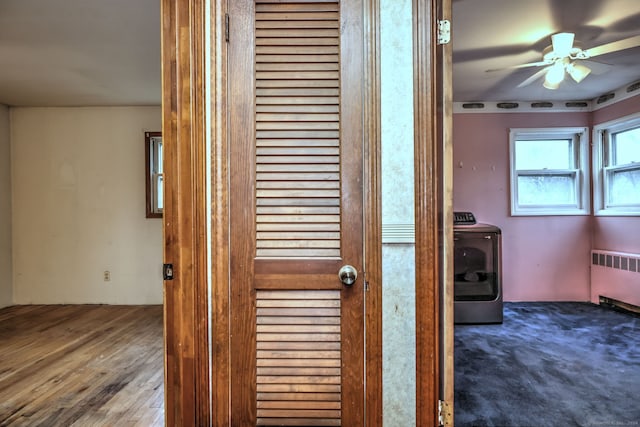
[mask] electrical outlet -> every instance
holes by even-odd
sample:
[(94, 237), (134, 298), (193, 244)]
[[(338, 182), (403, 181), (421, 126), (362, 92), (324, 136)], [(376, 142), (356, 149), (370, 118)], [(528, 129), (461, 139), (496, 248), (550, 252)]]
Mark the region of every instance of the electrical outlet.
[(111, 276), (110, 271), (106, 270), (105, 270), (103, 274), (104, 281), (109, 281), (111, 280)]

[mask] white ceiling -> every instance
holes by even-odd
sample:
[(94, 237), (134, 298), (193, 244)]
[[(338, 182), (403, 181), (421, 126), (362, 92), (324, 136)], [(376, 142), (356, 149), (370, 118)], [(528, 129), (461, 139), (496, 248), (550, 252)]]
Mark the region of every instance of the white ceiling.
[[(0, 0), (0, 104), (17, 106), (158, 105), (161, 99), (160, 54), (160, 0)], [(640, 0), (453, 0), (453, 25), (452, 32), (454, 55), (453, 80), (455, 101), (515, 101), (590, 100), (640, 79), (640, 47), (595, 58), (612, 65), (599, 67), (579, 85), (568, 78), (557, 91), (544, 90), (541, 79), (524, 88), (515, 87), (537, 71), (531, 68), (487, 73), (486, 70), (541, 60), (541, 51), (550, 44), (549, 35), (562, 31), (575, 32), (578, 40), (587, 48), (640, 34)]]
[(160, 25), (160, 0), (0, 0), (0, 103), (13, 106), (60, 106), (159, 105), (161, 98)]
[(640, 34), (640, 0), (453, 0), (452, 20), (454, 101), (518, 101), (591, 100), (629, 84), (640, 79), (640, 47), (599, 56), (593, 59), (611, 65), (588, 64), (593, 70), (579, 85), (569, 77), (555, 90), (544, 89), (542, 78), (527, 86), (520, 88), (516, 87), (541, 68), (528, 68), (489, 72), (485, 70), (512, 66), (520, 64), (541, 61), (543, 49), (550, 45), (550, 35), (560, 32), (573, 32), (586, 49)]

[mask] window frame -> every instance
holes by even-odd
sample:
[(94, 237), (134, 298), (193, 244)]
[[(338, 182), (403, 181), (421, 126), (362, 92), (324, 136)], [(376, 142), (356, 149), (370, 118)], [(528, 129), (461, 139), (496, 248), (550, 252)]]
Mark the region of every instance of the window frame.
[[(589, 158), (589, 133), (587, 127), (557, 127), (555, 128), (511, 128), (509, 134), (510, 180), (510, 194), (511, 216), (550, 216), (573, 215), (590, 215)], [(520, 140), (532, 141), (559, 140), (572, 140), (574, 168), (568, 169), (540, 169), (520, 170), (516, 169), (516, 143)], [(520, 205), (519, 198), (518, 178), (522, 176), (564, 176), (570, 174), (573, 178), (575, 197), (575, 203), (566, 204)]]
[(622, 165), (610, 166), (612, 152), (611, 141), (612, 143), (611, 135), (640, 127), (640, 113), (635, 113), (626, 116), (598, 124), (593, 126), (593, 179), (595, 216), (640, 216), (640, 203), (625, 205), (619, 205), (611, 204), (609, 200), (610, 185), (609, 181), (612, 174), (619, 171), (640, 170), (640, 162), (624, 164)]
[(158, 178), (163, 179), (163, 172), (158, 172), (158, 159), (157, 150), (153, 148), (158, 138), (162, 141), (162, 132), (145, 132), (145, 181), (146, 203), (146, 218), (162, 218), (162, 207), (157, 207), (158, 199)]

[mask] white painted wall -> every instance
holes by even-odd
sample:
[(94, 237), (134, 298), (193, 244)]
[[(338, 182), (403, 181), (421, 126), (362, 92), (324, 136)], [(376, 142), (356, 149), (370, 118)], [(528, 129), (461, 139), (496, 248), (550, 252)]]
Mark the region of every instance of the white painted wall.
[(0, 273), (0, 307), (12, 305), (13, 301), (12, 278), (11, 247), (11, 172), (10, 149), (10, 131), (9, 110), (8, 106), (0, 105)]
[(381, 0), (381, 70), (382, 192), (383, 249), (383, 424), (390, 426), (415, 426), (416, 398), (415, 307), (415, 245), (402, 238), (388, 237), (388, 230), (395, 230), (393, 234), (401, 236), (414, 227), (413, 141), (412, 6), (411, 0)]
[[(13, 299), (16, 304), (102, 303), (107, 304), (162, 304), (162, 231), (160, 219), (145, 219), (144, 131), (161, 130), (161, 107), (91, 107), (87, 108), (11, 108), (11, 131), (13, 212)], [(107, 282), (102, 279), (104, 270), (110, 270), (111, 280)]]

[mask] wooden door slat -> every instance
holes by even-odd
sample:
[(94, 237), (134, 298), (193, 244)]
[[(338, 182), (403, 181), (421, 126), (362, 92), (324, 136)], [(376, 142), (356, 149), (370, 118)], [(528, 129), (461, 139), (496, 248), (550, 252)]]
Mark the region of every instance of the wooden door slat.
[(296, 231), (300, 230), (325, 232), (326, 231), (340, 231), (340, 223), (257, 223), (257, 231)]
[[(256, 307), (279, 307), (283, 308), (302, 307), (308, 307), (335, 308), (340, 307), (340, 299), (317, 299), (310, 297), (308, 298), (299, 298), (277, 299), (259, 299), (256, 303)], [(289, 291), (282, 291), (283, 293)], [(310, 293), (315, 291), (309, 291)]]
[(294, 171), (283, 171), (273, 168), (276, 170), (268, 171), (259, 171), (257, 174), (257, 182), (268, 181), (338, 181), (340, 178), (339, 171), (328, 171), (304, 170), (300, 172)]
[(256, 156), (256, 160), (257, 164), (303, 164), (307, 165), (316, 164), (332, 164), (339, 165), (339, 156), (326, 155), (325, 154), (312, 156), (304, 155), (296, 155), (292, 156), (288, 155), (274, 156), (270, 155), (266, 156), (262, 155)]
[(269, 359), (262, 359), (258, 358), (257, 363), (257, 367), (305, 367), (309, 366), (326, 367), (341, 367), (341, 362), (339, 358), (335, 359), (285, 359), (281, 358)]
[(304, 113), (293, 113), (289, 112), (279, 113), (256, 113), (256, 121), (261, 122), (301, 122), (299, 123), (320, 121), (323, 122), (337, 122), (339, 118), (339, 114), (325, 113), (309, 113), (308, 110)]
[(302, 130), (305, 131), (316, 130), (320, 131), (327, 130), (339, 130), (339, 124), (331, 121), (325, 122), (314, 122), (310, 121), (298, 122), (288, 122), (276, 121), (274, 122), (256, 122), (256, 131), (267, 130), (294, 130), (298, 131)]
[(285, 54), (271, 53), (267, 52), (256, 56), (257, 63), (273, 63), (277, 62), (284, 63), (339, 63), (339, 55), (334, 53), (323, 53), (308, 54), (300, 52), (292, 54)]
[(287, 2), (281, 1), (262, 1), (258, 0), (256, 3), (256, 10), (257, 14), (261, 14), (265, 12), (277, 12), (279, 17), (285, 12), (303, 11), (324, 12), (328, 11), (337, 12), (338, 10), (337, 3), (333, 0), (298, 0), (294, 2), (288, 1)]
[[(339, 29), (334, 27), (324, 28), (315, 25), (311, 25), (301, 29), (297, 28), (284, 28), (281, 26), (273, 28), (256, 28), (256, 44), (278, 43), (285, 38), (304, 40), (306, 41), (305, 45), (313, 46), (317, 41), (325, 39), (335, 41), (339, 41)], [(320, 24), (328, 21), (319, 21)]]
[[(265, 180), (257, 183), (256, 187), (259, 189), (332, 189), (339, 189), (339, 182), (335, 181), (283, 181)], [(287, 199), (291, 201), (291, 205), (296, 206), (300, 206), (296, 203), (297, 199)], [(336, 200), (335, 198), (330, 200)]]
[[(302, 206), (339, 206), (339, 200), (336, 198), (309, 198), (305, 199), (301, 198), (289, 198), (267, 199), (263, 198), (256, 201), (256, 206), (289, 206), (293, 205)], [(264, 231), (264, 228), (260, 229), (261, 225), (257, 223), (257, 231)], [(337, 228), (332, 228), (332, 230), (337, 230)], [(314, 229), (310, 229), (309, 231), (314, 231)]]
[[(332, 100), (339, 95), (339, 91), (338, 87), (330, 88), (315, 88), (306, 86), (308, 87), (296, 88), (268, 88), (262, 89), (260, 88), (256, 89), (256, 94), (260, 97), (276, 96), (277, 97), (310, 97), (314, 96), (323, 97), (331, 97)], [(261, 99), (257, 101), (258, 104), (263, 101)], [(291, 102), (295, 102), (293, 99)]]
[(257, 46), (255, 47), (257, 55), (282, 55), (293, 54), (318, 55), (339, 54), (339, 46)]
[(317, 103), (312, 105), (287, 104), (269, 103), (265, 103), (256, 106), (256, 113), (289, 113), (308, 112), (320, 114), (333, 113), (338, 113), (338, 105), (322, 104)]
[(266, 392), (285, 392), (308, 393), (340, 393), (341, 389), (340, 384), (316, 384), (312, 385), (306, 384), (266, 384), (262, 383), (257, 385), (257, 393)]
[[(318, 249), (297, 248), (293, 249), (261, 249), (257, 255), (258, 258), (306, 258), (338, 258), (340, 254), (340, 251), (336, 249)], [(256, 283), (257, 287), (258, 283)]]
[(331, 317), (340, 317), (340, 310), (333, 308), (316, 308), (312, 309), (304, 308), (280, 308), (276, 309), (268, 308), (258, 308), (257, 311), (258, 316), (288, 316)]
[(308, 290), (300, 290), (298, 291), (262, 291), (260, 294), (260, 300), (266, 300), (275, 299), (279, 300), (296, 299), (296, 300), (303, 299), (330, 300), (340, 300), (340, 294), (334, 291)]
[(341, 235), (337, 232), (308, 232), (310, 231), (302, 232), (292, 232), (281, 231), (277, 232), (258, 232), (257, 237), (261, 239), (268, 240), (277, 238), (282, 239), (291, 240), (308, 239), (339, 239)]
[[(336, 36), (337, 30), (315, 30), (318, 32), (322, 31), (330, 34), (327, 35), (321, 34), (314, 38), (309, 37), (311, 34), (305, 34), (305, 38), (295, 36), (292, 31), (288, 32), (292, 35), (287, 36), (283, 33), (278, 33), (282, 36), (277, 38), (264, 38), (260, 39), (259, 44), (262, 46), (308, 46), (312, 45), (317, 46), (336, 46), (340, 43)], [(265, 37), (269, 37), (269, 34), (264, 34)]]
[(290, 350), (268, 349), (257, 350), (257, 359), (287, 359), (300, 360), (304, 361), (304, 359), (333, 359), (340, 360), (341, 355), (339, 350), (320, 350), (316, 349), (312, 350)]
[(270, 164), (256, 164), (256, 170), (258, 173), (263, 172), (271, 172), (278, 173), (276, 172), (287, 173), (317, 173), (338, 172), (340, 171), (339, 164), (277, 164), (276, 165)]
[(329, 402), (320, 400), (316, 401), (289, 401), (270, 400), (268, 401), (260, 401), (258, 405), (258, 409), (298, 409), (302, 408), (321, 409), (340, 409), (340, 405), (339, 402)]
[(334, 96), (333, 97), (327, 96), (323, 97), (313, 96), (290, 96), (280, 97), (276, 96), (264, 97), (264, 96), (256, 100), (256, 106), (265, 105), (281, 105), (285, 106), (302, 105), (308, 106), (309, 105), (329, 105), (334, 108), (338, 108), (338, 97)]
[(270, 367), (258, 366), (257, 371), (258, 378), (265, 376), (287, 376), (304, 377), (327, 376), (335, 377), (340, 375), (340, 367), (325, 367), (321, 366), (307, 367), (296, 366), (292, 367)]
[(258, 393), (258, 400), (265, 402), (270, 401), (293, 402), (298, 400), (311, 401), (334, 401), (339, 400), (339, 394), (335, 393), (281, 393), (274, 392), (270, 393)]
[(330, 156), (335, 156), (339, 155), (339, 147), (302, 147), (298, 146), (290, 147), (274, 146), (276, 147), (257, 147), (256, 155), (261, 156), (268, 156), (303, 155)]
[(257, 246), (258, 252), (259, 254), (264, 252), (261, 250), (270, 249), (323, 249), (339, 249), (340, 242), (335, 240), (314, 240), (310, 239), (300, 240), (286, 240), (282, 239), (280, 240), (264, 240), (259, 242)]
[(256, 132), (257, 140), (270, 140), (278, 138), (282, 139), (283, 141), (295, 139), (305, 139), (312, 138), (318, 141), (322, 141), (333, 140), (339, 137), (339, 131), (320, 131), (296, 130), (290, 131), (262, 131)]
[(339, 75), (339, 71), (328, 71), (306, 70), (281, 70), (277, 71), (256, 71), (256, 80), (307, 80), (303, 83), (308, 86), (315, 80), (333, 80), (333, 87), (337, 87), (337, 79)]
[(291, 76), (286, 76), (276, 76), (275, 78), (267, 79), (262, 79), (256, 82), (256, 86), (257, 90), (272, 89), (309, 88), (326, 89), (330, 89), (330, 90), (338, 88), (338, 84), (336, 81), (329, 79), (320, 79), (312, 80), (301, 78), (295, 78)]

